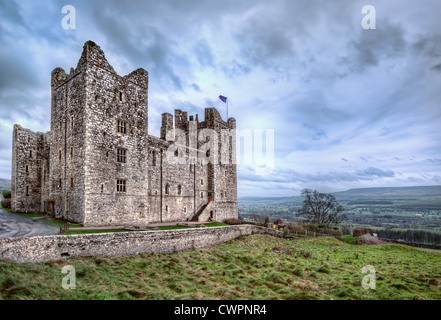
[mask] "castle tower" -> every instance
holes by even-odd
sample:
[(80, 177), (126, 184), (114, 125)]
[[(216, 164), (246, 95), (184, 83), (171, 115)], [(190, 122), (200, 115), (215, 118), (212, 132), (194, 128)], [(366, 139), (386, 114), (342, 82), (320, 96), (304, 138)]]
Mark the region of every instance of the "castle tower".
[(71, 69), (69, 76), (59, 67), (52, 72), (52, 99), (51, 130), (53, 134), (51, 149), (51, 195), (58, 216), (87, 225), (109, 225), (116, 221), (123, 224), (145, 218), (148, 209), (146, 195), (147, 174), (145, 168), (147, 157), (147, 140), (148, 120), (147, 101), (148, 75), (145, 70), (139, 69), (124, 77), (117, 75), (106, 59), (102, 50), (93, 41), (88, 41), (84, 46), (83, 52), (76, 69)]

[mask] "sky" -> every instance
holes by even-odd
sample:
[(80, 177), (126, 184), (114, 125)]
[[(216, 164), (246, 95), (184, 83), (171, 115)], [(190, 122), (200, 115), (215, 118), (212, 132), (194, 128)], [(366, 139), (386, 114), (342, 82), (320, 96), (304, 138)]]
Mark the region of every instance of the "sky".
[[(192, 0), (130, 1), (110, 0), (80, 1), (70, 0), (62, 1), (0, 0), (0, 178), (11, 179), (12, 127), (16, 123), (35, 131), (47, 132), (50, 128), (50, 73), (58, 66), (67, 71), (76, 66), (86, 41), (92, 40), (99, 45), (118, 74), (125, 75), (141, 67), (149, 71), (149, 134), (159, 136), (162, 113), (182, 109), (203, 118), (204, 108), (215, 106), (226, 120), (226, 104), (218, 99), (219, 95), (228, 96), (228, 116), (236, 118), (238, 133), (238, 196), (294, 196), (306, 187), (328, 193), (352, 188), (435, 185), (441, 185), (441, 18), (441, 0), (389, 0), (385, 1), (321, 0)], [(64, 5), (72, 5), (75, 9), (75, 29), (64, 29), (62, 22), (70, 12), (61, 13)], [(375, 10), (374, 29), (363, 29), (362, 21), (369, 14), (361, 8), (371, 4)], [(247, 158), (245, 152), (251, 144), (252, 155)], [(261, 137), (264, 143), (261, 149), (258, 142)]]

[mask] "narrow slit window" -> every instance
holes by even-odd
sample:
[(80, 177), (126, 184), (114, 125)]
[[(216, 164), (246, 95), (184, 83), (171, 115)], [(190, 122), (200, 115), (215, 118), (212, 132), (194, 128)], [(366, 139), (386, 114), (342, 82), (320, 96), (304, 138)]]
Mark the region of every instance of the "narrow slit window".
[(26, 186), (26, 196), (29, 196), (29, 186)]
[(178, 195), (181, 195), (182, 191), (182, 189), (181, 185), (178, 185), (177, 192)]
[(152, 166), (156, 166), (156, 153), (154, 150), (152, 153)]

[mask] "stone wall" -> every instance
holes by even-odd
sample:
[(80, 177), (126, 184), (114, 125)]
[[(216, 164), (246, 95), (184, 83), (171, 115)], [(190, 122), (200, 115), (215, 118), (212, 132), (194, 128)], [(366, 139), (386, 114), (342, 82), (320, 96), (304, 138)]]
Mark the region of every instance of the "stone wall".
[(250, 225), (233, 226), (159, 231), (144, 231), (113, 233), (70, 235), (45, 236), (14, 238), (0, 239), (0, 258), (13, 260), (17, 262), (39, 262), (62, 258), (67, 255), (74, 257), (97, 256), (111, 256), (134, 255), (153, 252), (162, 253), (195, 249), (209, 246), (232, 240), (240, 236), (260, 233), (281, 236), (281, 232), (267, 228)]

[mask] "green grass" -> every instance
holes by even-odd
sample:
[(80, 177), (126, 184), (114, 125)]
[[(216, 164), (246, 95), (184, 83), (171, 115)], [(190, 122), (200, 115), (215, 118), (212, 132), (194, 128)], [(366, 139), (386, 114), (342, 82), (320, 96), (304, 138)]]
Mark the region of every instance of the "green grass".
[[(183, 229), (196, 228), (192, 226), (183, 226), (175, 225), (171, 225), (169, 226), (160, 226), (159, 225), (158, 230), (170, 230), (179, 229)], [(205, 225), (207, 227), (215, 227), (224, 226), (228, 226), (230, 225), (220, 222), (213, 222), (209, 223), (205, 223), (202, 225)]]
[[(64, 225), (70, 221), (68, 221), (63, 219), (57, 218), (48, 218), (41, 220), (44, 221), (46, 223), (56, 226), (60, 227)], [(70, 227), (74, 228), (78, 228), (83, 226), (80, 224), (74, 223), (70, 223)]]
[(219, 222), (213, 222), (209, 223), (204, 223), (205, 226), (210, 227), (217, 227), (224, 226), (228, 226), (230, 225), (225, 223)]
[(172, 225), (168, 226), (157, 226), (158, 230), (170, 230), (179, 229), (183, 229), (196, 228), (194, 227), (181, 226), (175, 225)]
[[(356, 246), (331, 238), (313, 238), (289, 240), (262, 235), (243, 236), (232, 241), (203, 249), (164, 254), (144, 254), (128, 257), (96, 257), (64, 259), (42, 263), (16, 263), (0, 259), (0, 299), (164, 299), (171, 300), (200, 299), (244, 299), (248, 300), (265, 299), (386, 299), (441, 299), (441, 255), (431, 253), (404, 245), (392, 244), (365, 246)], [(64, 276), (61, 271), (64, 265), (73, 265), (76, 271), (76, 290), (64, 290), (61, 285)], [(366, 265), (373, 265), (376, 271), (376, 290), (362, 289), (361, 282), (364, 276), (361, 268)]]
[(354, 239), (353, 235), (344, 235), (342, 236), (344, 241), (350, 244), (354, 244)]
[(130, 232), (124, 229), (80, 229), (76, 230), (74, 229), (70, 229), (72, 230), (68, 230), (62, 233), (63, 235), (82, 234), (101, 233), (122, 232)]

